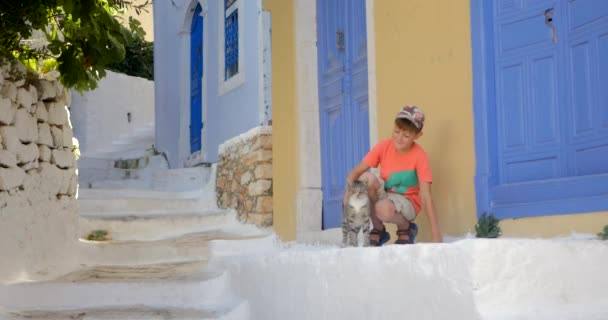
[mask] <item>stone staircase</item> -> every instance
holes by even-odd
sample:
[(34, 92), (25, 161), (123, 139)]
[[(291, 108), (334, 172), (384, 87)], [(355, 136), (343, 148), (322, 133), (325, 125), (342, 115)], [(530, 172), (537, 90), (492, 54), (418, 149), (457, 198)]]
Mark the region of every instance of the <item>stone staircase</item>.
[[(118, 181), (106, 181), (101, 184), (112, 188), (96, 189), (83, 189), (79, 190), (80, 218), (78, 251), (80, 267), (72, 272), (47, 281), (13, 283), (0, 287), (0, 319), (237, 319), (250, 319), (250, 303), (233, 293), (228, 272), (214, 268), (208, 264), (215, 257), (238, 255), (257, 250), (275, 250), (275, 237), (271, 231), (238, 222), (234, 211), (218, 209), (215, 204), (214, 183), (214, 168), (201, 167), (175, 170), (157, 176), (156, 187), (134, 188), (134, 183), (125, 183), (123, 189)], [(90, 241), (85, 238), (94, 230), (107, 230), (107, 241)], [(187, 182), (190, 176), (203, 182), (196, 188), (181, 188), (179, 180)]]

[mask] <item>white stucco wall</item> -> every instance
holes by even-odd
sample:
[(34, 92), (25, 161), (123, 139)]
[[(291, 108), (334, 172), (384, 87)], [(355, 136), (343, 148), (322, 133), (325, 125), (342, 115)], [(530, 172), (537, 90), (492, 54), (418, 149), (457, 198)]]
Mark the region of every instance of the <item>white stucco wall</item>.
[[(154, 82), (146, 79), (108, 71), (107, 76), (100, 81), (97, 89), (81, 95), (75, 91), (72, 92), (72, 105), (70, 109), (74, 130), (74, 134), (79, 141), (82, 158), (111, 158), (115, 157), (125, 150), (149, 148), (154, 142)], [(128, 121), (128, 113), (131, 114), (131, 122)]]
[(15, 75), (15, 70), (24, 71), (24, 66), (3, 64), (0, 69), (0, 284), (17, 280), (42, 279), (77, 266), (76, 250), (78, 226), (77, 180), (76, 165), (72, 149), (72, 130), (67, 107), (70, 103), (70, 94), (56, 81), (39, 80), (34, 76)]
[[(220, 76), (223, 72), (223, 64), (219, 50), (224, 46), (222, 1), (208, 1), (200, 0), (203, 10), (203, 62), (204, 66), (203, 87), (203, 153), (207, 162), (215, 162), (218, 158), (218, 148), (221, 143), (258, 125), (265, 120), (260, 119), (263, 114), (262, 110), (264, 86), (260, 84), (263, 78), (259, 76), (262, 71), (261, 62), (262, 42), (262, 11), (261, 0), (241, 0), (239, 16), (239, 55), (242, 60), (238, 65), (243, 81), (235, 86), (221, 84)], [(167, 154), (171, 167), (181, 167), (190, 155), (190, 30), (192, 15), (198, 0), (154, 1), (155, 41), (156, 121), (156, 144), (159, 150)]]

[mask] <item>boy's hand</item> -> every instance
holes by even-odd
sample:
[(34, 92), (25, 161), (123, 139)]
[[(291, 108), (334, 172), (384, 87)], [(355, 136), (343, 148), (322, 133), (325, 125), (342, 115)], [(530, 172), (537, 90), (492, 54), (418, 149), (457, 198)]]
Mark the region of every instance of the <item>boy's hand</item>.
[(443, 239), (441, 233), (435, 230), (434, 229), (431, 233), (431, 238), (432, 242), (439, 243), (443, 242)]

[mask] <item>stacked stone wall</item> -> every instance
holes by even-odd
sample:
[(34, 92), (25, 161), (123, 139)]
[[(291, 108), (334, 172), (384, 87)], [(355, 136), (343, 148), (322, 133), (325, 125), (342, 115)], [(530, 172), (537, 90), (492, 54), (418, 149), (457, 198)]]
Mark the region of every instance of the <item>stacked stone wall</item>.
[(70, 102), (69, 92), (56, 80), (41, 79), (35, 74), (27, 73), (21, 64), (0, 62), (0, 257), (0, 281), (9, 279), (14, 276), (42, 277), (54, 268), (67, 263), (75, 254), (74, 250), (77, 240), (78, 210), (76, 197), (77, 179), (72, 130), (69, 119), (68, 106)]
[(244, 135), (232, 139), (220, 146), (219, 159), (217, 168), (216, 189), (217, 202), (220, 208), (231, 208), (236, 210), (240, 221), (254, 224), (263, 227), (271, 226), (273, 222), (272, 155), (272, 134), (271, 127), (256, 127)]

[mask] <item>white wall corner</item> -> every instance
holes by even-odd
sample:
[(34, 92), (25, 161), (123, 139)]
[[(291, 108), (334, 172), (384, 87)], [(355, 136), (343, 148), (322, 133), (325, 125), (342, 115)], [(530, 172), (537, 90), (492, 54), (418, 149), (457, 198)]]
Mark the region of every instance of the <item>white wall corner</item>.
[(320, 231), (322, 227), (322, 193), (320, 189), (301, 189), (297, 192), (296, 199), (296, 209), (297, 213), (296, 224), (296, 234), (314, 231)]
[(322, 230), (322, 202), (320, 156), (320, 136), (318, 90), (317, 33), (316, 10), (316, 1), (304, 0), (295, 0), (294, 10), (295, 24), (296, 70), (296, 97), (298, 125), (299, 173), (300, 181), (296, 198), (297, 206), (296, 228), (297, 234)]
[[(188, 98), (190, 97), (190, 61), (191, 57), (189, 48), (191, 39), (190, 32), (190, 28), (186, 33), (184, 29), (179, 35), (180, 37), (180, 47), (176, 55), (181, 57), (189, 63), (180, 63), (179, 92), (180, 93), (179, 102), (179, 123), (178, 154), (178, 163), (183, 164), (184, 160), (190, 155), (189, 142), (189, 127), (187, 124), (190, 117), (190, 102)], [(192, 19), (192, 15), (186, 12), (186, 19), (190, 18), (190, 22)]]
[(259, 0), (258, 15), (258, 31), (259, 35), (258, 39), (259, 61), (259, 121), (259, 125), (267, 125), (271, 124), (272, 116), (272, 64), (271, 25), (271, 12), (263, 11), (262, 4), (262, 0)]

